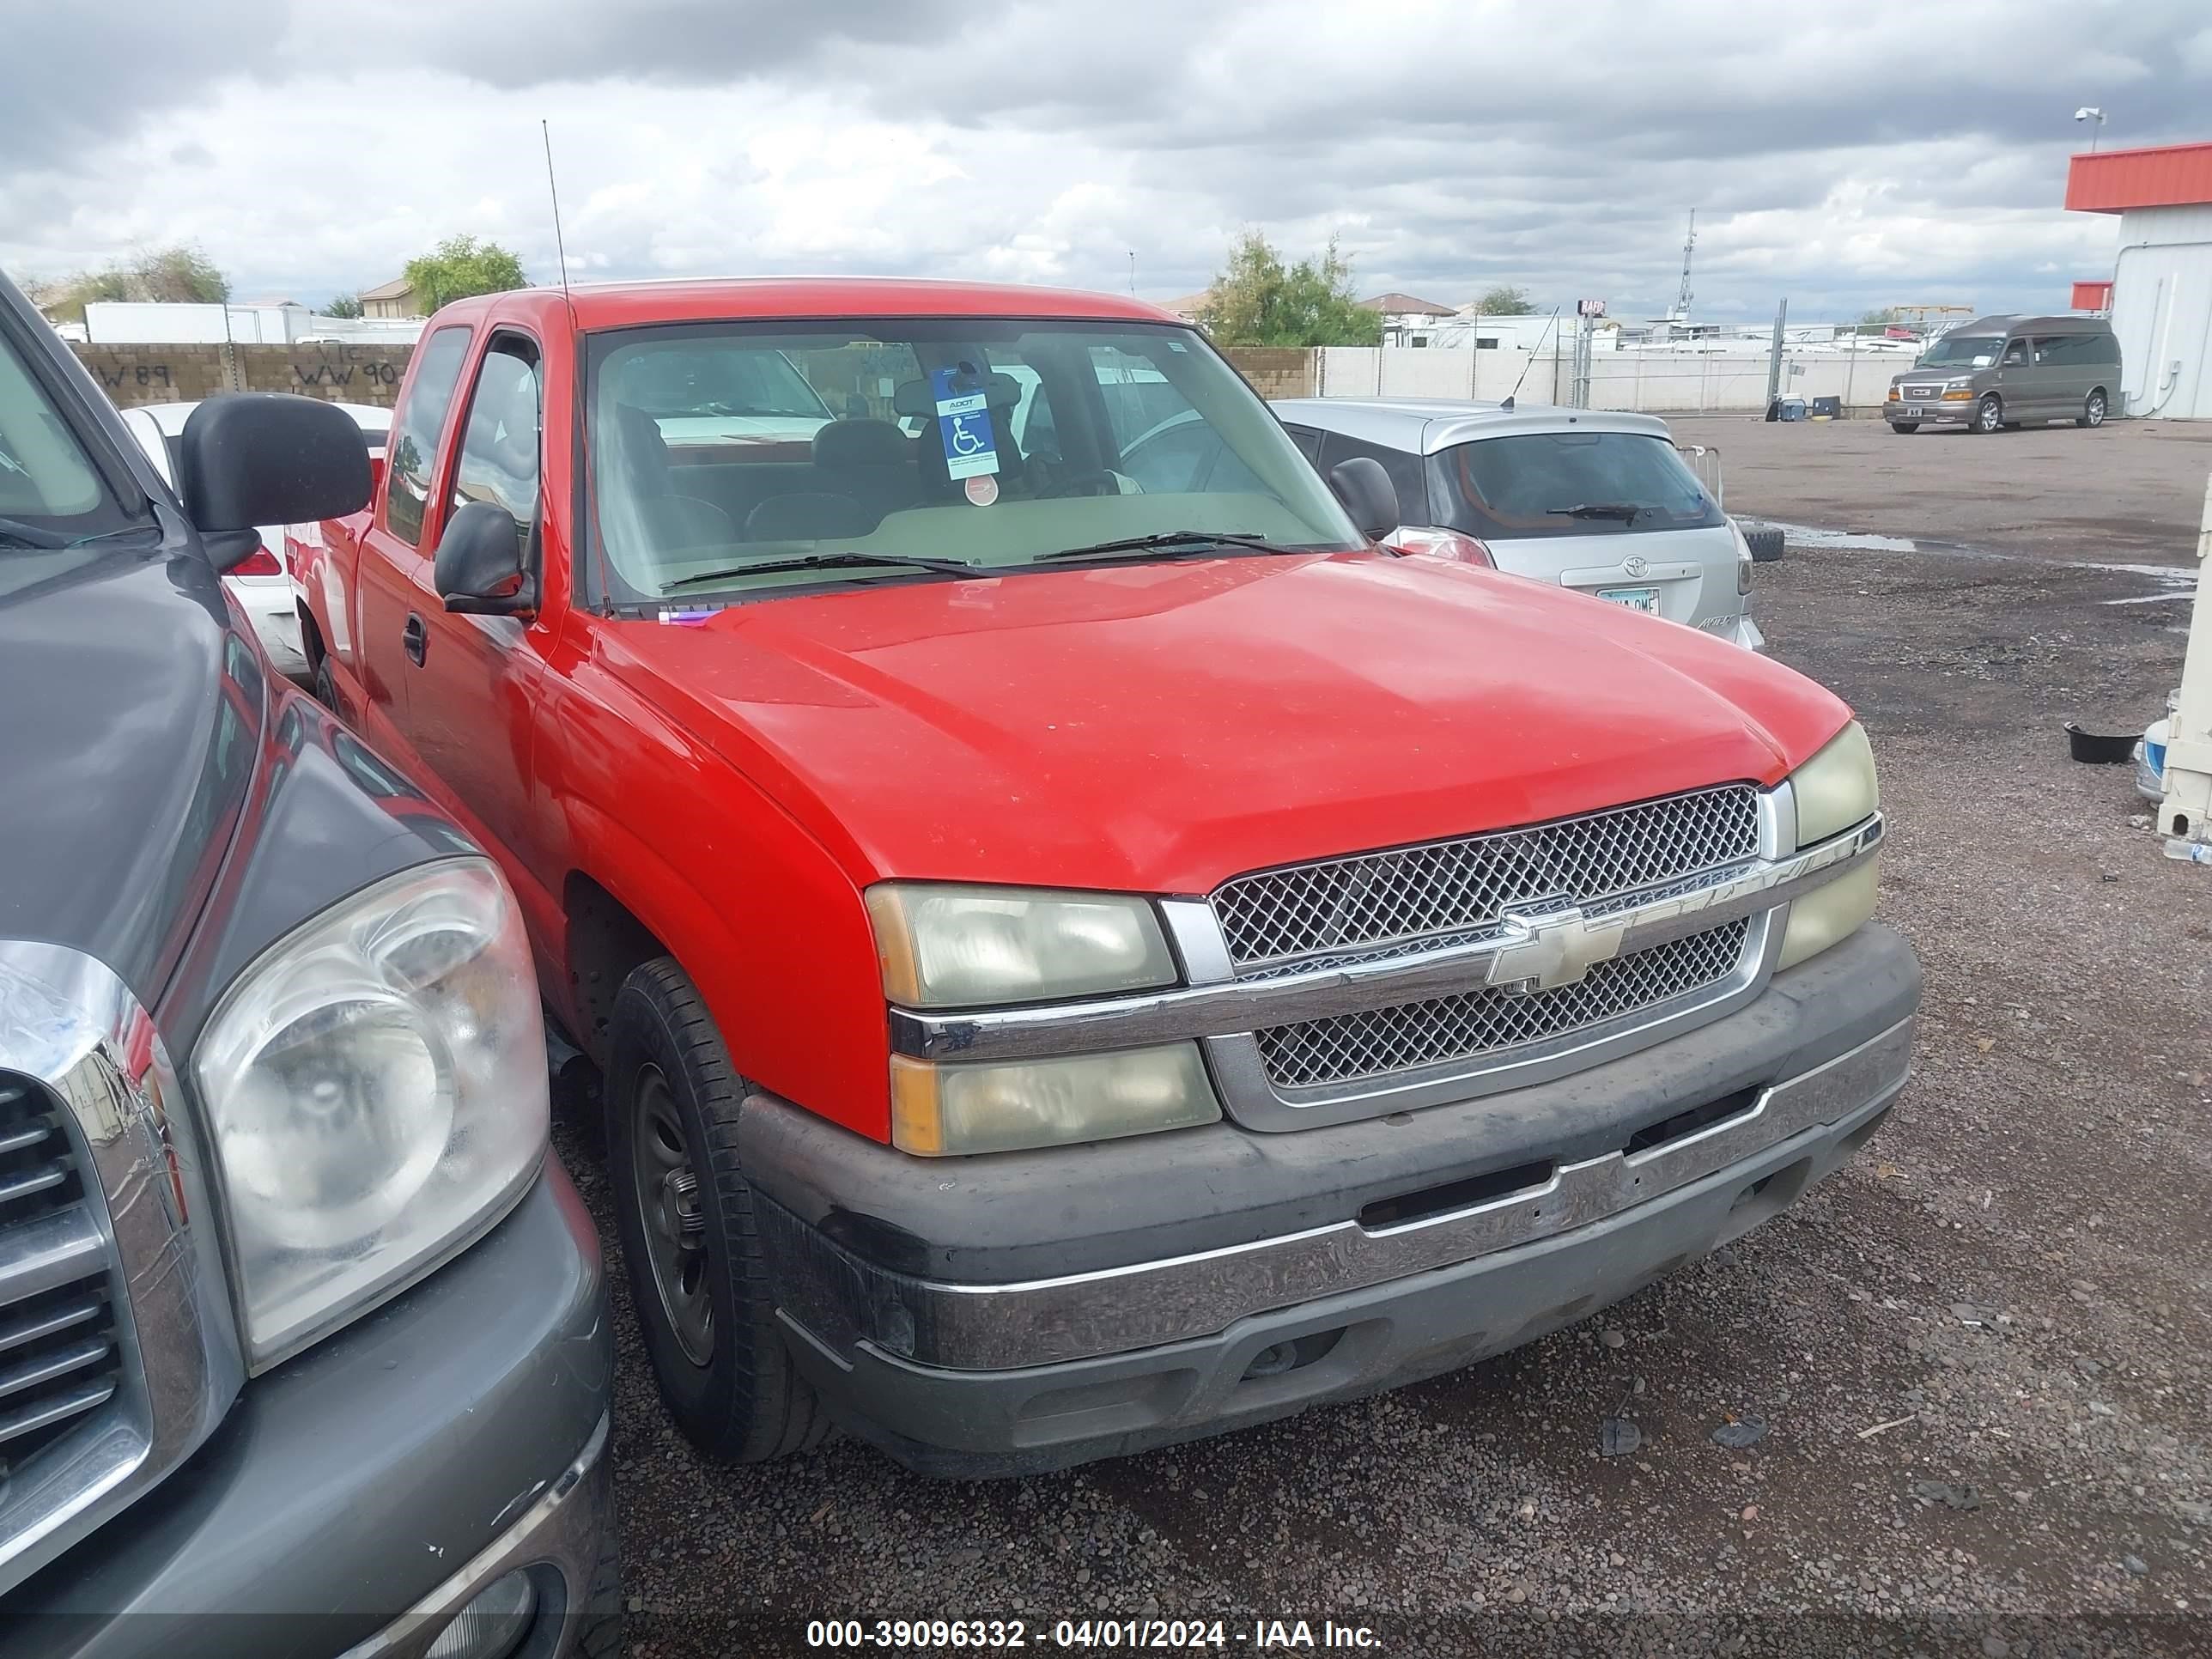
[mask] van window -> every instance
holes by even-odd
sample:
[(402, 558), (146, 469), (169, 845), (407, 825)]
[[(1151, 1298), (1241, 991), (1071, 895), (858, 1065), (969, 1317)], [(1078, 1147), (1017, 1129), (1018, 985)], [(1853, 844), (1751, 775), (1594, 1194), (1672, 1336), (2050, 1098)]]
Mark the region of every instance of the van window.
[(1963, 336), (1948, 333), (1934, 343), (1917, 360), (1921, 366), (1984, 368), (1995, 364), (2003, 343), (2001, 337), (1984, 335)]
[(2022, 366), (2027, 362), (2027, 341), (2015, 338), (2007, 343), (2002, 361), (2002, 366)]
[(2038, 337), (2034, 342), (2034, 355), (2036, 362), (2062, 367), (2087, 367), (2117, 361), (2117, 352), (2112, 352), (2112, 337), (2107, 334), (2081, 333)]

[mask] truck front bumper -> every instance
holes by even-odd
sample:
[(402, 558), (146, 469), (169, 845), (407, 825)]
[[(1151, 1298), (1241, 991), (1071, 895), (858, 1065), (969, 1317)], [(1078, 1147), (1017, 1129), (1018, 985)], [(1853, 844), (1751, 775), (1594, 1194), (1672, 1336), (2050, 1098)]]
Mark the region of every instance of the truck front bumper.
[(1864, 1145), (1906, 1081), (1921, 975), (1909, 947), (1890, 929), (1871, 927), (1772, 981), (1759, 998), (1720, 1021), (1600, 1066), (1503, 1095), (1312, 1130), (1257, 1135), (1229, 1124), (1050, 1152), (912, 1160), (764, 1097), (748, 1102), (739, 1135), (772, 1281), (795, 1359), (845, 1425), (918, 1471), (966, 1477), (1030, 1473), (1192, 1438), (1433, 1376), (1519, 1345), (1601, 1308), (1777, 1214)]
[(565, 1172), (550, 1157), (542, 1178), (489, 1235), (410, 1291), (246, 1387), (212, 1440), (154, 1491), (0, 1601), (0, 1655), (58, 1659), (230, 1659), (244, 1652), (414, 1659), (477, 1594), (515, 1571), (530, 1575), (538, 1623), (518, 1650), (550, 1659), (572, 1652), (611, 1518), (607, 1443), (612, 1353), (598, 1236)]

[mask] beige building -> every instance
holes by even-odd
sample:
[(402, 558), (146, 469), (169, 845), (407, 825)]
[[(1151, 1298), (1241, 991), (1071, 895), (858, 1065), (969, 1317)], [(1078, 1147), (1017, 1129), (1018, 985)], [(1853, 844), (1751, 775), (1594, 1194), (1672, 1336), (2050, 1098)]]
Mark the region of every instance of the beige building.
[(410, 283), (403, 276), (363, 290), (358, 295), (362, 309), (362, 317), (371, 319), (414, 319), (423, 315)]

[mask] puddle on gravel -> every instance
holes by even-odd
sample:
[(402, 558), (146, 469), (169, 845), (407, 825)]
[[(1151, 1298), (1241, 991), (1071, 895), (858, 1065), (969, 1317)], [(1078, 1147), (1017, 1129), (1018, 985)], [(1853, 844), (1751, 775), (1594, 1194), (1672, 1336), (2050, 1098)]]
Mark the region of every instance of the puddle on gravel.
[(1788, 546), (1806, 549), (1908, 552), (1920, 551), (1920, 543), (1914, 538), (1825, 529), (1763, 519), (1758, 521), (1767, 527), (1782, 529)]
[[(1760, 519), (1760, 525), (1783, 530), (1788, 547), (1812, 550), (1856, 550), (1892, 552), (1939, 552), (1946, 555), (2002, 562), (2047, 562), (2033, 556), (1984, 550), (1952, 542), (1827, 529)], [(2159, 592), (2100, 600), (2105, 605), (2124, 606), (2184, 601), (2194, 595), (2197, 574), (2194, 567), (2126, 562), (2067, 560), (2063, 567), (2145, 577), (2159, 584)]]

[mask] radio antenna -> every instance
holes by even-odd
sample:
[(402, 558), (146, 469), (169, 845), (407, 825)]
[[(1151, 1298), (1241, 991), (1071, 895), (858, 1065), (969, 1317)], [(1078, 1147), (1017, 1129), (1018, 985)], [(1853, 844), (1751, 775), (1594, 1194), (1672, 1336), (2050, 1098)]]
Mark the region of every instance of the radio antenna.
[(563, 298), (570, 311), (572, 329), (574, 320), (558, 202), (557, 187), (550, 140), (550, 124), (541, 118), (541, 134), (543, 137), (553, 218)]
[(1556, 307), (1546, 329), (1540, 336), (1536, 346), (1531, 349), (1514, 387), (1500, 405), (1501, 410), (1510, 412), (1514, 410), (1518, 391), (1524, 381), (1536, 356), (1540, 350), (1559, 314), (1560, 307)]

